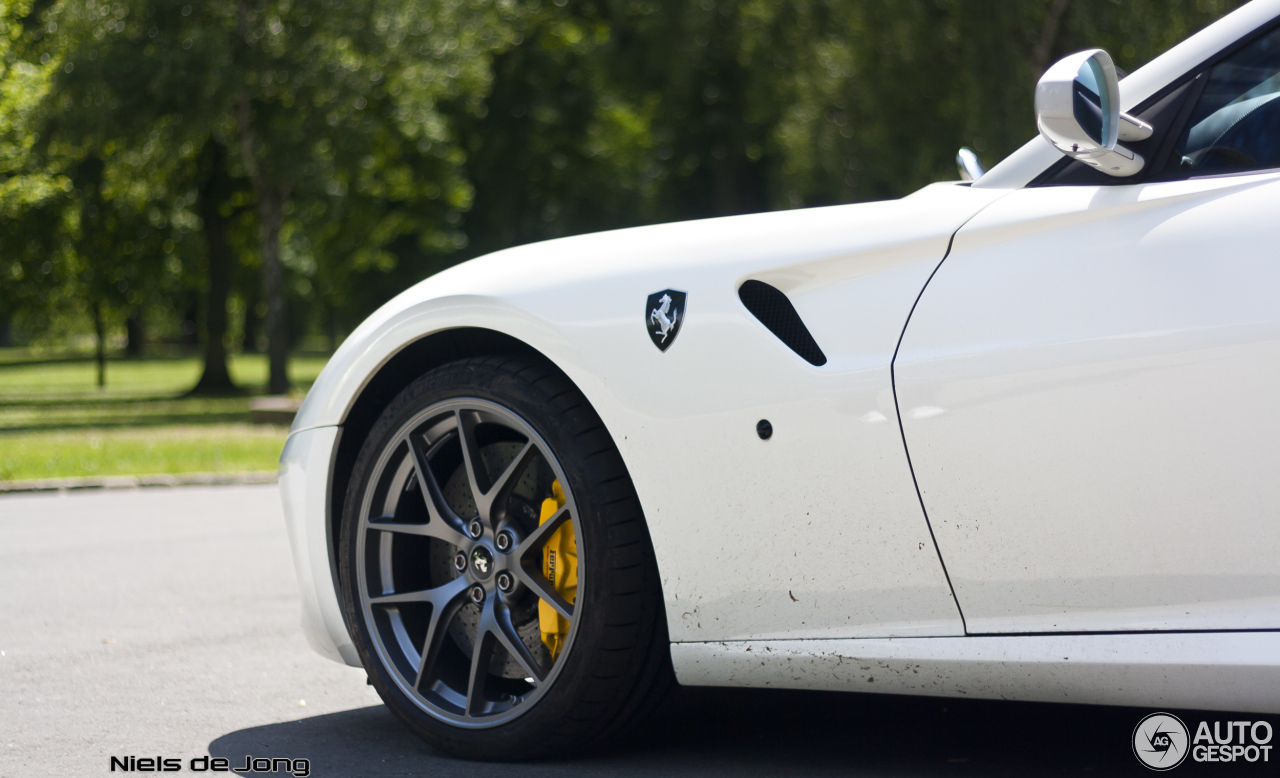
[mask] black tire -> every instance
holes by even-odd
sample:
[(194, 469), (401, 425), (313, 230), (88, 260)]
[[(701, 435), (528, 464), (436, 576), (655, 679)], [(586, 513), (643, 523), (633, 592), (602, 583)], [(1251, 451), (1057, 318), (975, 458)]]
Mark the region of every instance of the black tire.
[[(416, 379), (390, 403), (368, 434), (354, 466), (340, 527), (339, 568), (341, 595), (348, 627), (370, 680), (387, 706), (417, 735), (439, 750), (464, 758), (503, 761), (555, 757), (595, 746), (650, 712), (674, 683), (658, 570), (637, 496), (614, 442), (588, 401), (562, 373), (545, 363), (522, 357), (485, 357), (446, 364)], [(528, 596), (536, 603), (546, 579), (535, 579), (528, 559), (542, 559), (537, 530), (516, 490), (534, 493), (554, 474), (565, 479), (561, 526), (573, 524), (581, 578), (573, 603), (567, 642), (557, 655), (528, 638)], [(400, 500), (416, 489), (446, 504), (459, 472), (467, 474), (491, 508), (482, 528), (440, 508), (420, 525), (399, 518), (418, 510), (414, 499)], [(529, 465), (496, 464), (501, 452), (520, 447), (519, 436), (527, 431)], [(471, 562), (441, 586), (441, 550)], [(414, 624), (436, 649), (413, 671)], [(432, 605), (395, 599), (415, 595), (413, 581), (435, 598)], [(459, 543), (412, 534), (443, 520), (443, 537)], [(450, 464), (449, 445), (455, 446), (460, 463), (470, 449), (472, 469)], [(506, 527), (508, 548), (529, 550), (500, 554), (500, 529)], [(484, 532), (477, 540), (455, 534), (458, 527)], [(392, 519), (375, 519), (377, 505), (390, 506)], [(519, 471), (503, 483), (489, 470)], [(431, 615), (438, 607), (445, 626), (431, 627)], [(456, 444), (449, 442), (449, 414), (454, 413)], [(497, 570), (492, 582), (480, 579), (482, 569)], [(486, 587), (477, 606), (465, 599)], [(504, 570), (509, 589), (496, 589)], [(466, 584), (466, 596), (454, 594)]]

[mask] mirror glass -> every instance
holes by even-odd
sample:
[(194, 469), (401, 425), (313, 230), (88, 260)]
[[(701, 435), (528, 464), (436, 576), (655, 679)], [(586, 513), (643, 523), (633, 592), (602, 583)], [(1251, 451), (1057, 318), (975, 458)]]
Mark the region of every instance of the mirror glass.
[(1076, 121), (1094, 142), (1105, 147), (1109, 145), (1108, 140), (1111, 134), (1109, 97), (1102, 68), (1095, 58), (1090, 57), (1080, 68), (1074, 80), (1073, 89), (1073, 111)]

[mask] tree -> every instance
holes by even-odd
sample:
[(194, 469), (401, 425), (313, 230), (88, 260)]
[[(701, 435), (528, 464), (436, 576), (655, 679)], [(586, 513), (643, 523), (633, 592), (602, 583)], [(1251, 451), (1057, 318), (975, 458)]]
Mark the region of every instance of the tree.
[[(391, 0), (352, 3), (341, 0), (226, 0), (194, 4), (178, 0), (56, 1), (33, 14), (31, 45), (61, 66), (44, 107), (51, 132), (72, 147), (140, 144), (156, 127), (164, 127), (181, 150), (202, 219), (214, 297), (223, 289), (218, 217), (226, 202), (214, 202), (226, 191), (224, 171), (248, 180), (257, 225), (272, 393), (287, 390), (286, 244), (298, 230), (289, 221), (333, 210), (333, 196), (368, 197), (361, 206), (346, 206), (348, 212), (389, 214), (356, 250), (353, 241), (314, 241), (310, 244), (349, 250), (343, 260), (359, 264), (402, 235), (420, 233), (428, 240), (438, 212), (464, 208), (467, 190), (449, 179), (456, 164), (434, 104), (438, 99), (485, 87), (487, 72), (483, 51), (504, 45), (505, 3), (443, 5)], [(225, 302), (210, 298), (211, 343), (225, 318)], [(205, 356), (217, 363), (220, 349), (212, 342)], [(315, 266), (316, 257), (300, 257), (300, 264)], [(217, 384), (217, 366), (206, 371)]]
[(7, 325), (22, 314), (38, 316), (55, 308), (54, 298), (61, 289), (61, 267), (55, 269), (56, 248), (54, 238), (62, 217), (61, 206), (70, 188), (70, 182), (32, 151), (37, 139), (32, 132), (33, 117), (49, 89), (49, 68), (23, 59), (20, 44), (23, 28), (18, 20), (28, 11), (28, 5), (17, 3), (9, 9), (10, 13), (0, 16), (0, 241), (6, 250), (0, 264), (0, 319)]
[(658, 153), (656, 178), (661, 219), (684, 218), (902, 196), (930, 182), (955, 178), (954, 154), (961, 145), (974, 146), (990, 164), (1011, 152), (1035, 134), (1031, 103), (1035, 82), (1053, 60), (1073, 50), (1104, 45), (1130, 70), (1239, 4), (1236, 0), (1115, 3), (1108, 0), (1038, 0), (1016, 3), (993, 0), (794, 0), (786, 3), (658, 0), (640, 3), (619, 0), (597, 4), (611, 31), (605, 52), (615, 91), (654, 101), (650, 131)]
[(161, 295), (168, 277), (161, 266), (165, 254), (173, 249), (175, 232), (168, 193), (155, 189), (153, 172), (163, 166), (157, 144), (127, 150), (109, 143), (101, 133), (79, 135), (71, 143), (58, 125), (48, 121), (47, 105), (55, 98), (54, 73), (59, 64), (51, 55), (36, 57), (29, 44), (35, 36), (29, 5), (10, 6), (0, 23), (5, 31), (5, 87), (3, 96), (5, 125), (0, 132), (9, 140), (4, 157), (4, 227), (12, 236), (9, 275), (16, 283), (3, 286), (8, 309), (63, 319), (87, 317), (96, 336), (98, 386), (105, 385), (107, 324), (137, 312)]
[[(420, 231), (435, 206), (431, 194), (446, 189), (428, 175), (446, 170), (449, 153), (442, 133), (431, 134), (437, 100), (485, 83), (484, 49), (503, 44), (501, 7), (478, 3), (470, 6), (383, 1), (355, 4), (332, 0), (297, 3), (240, 1), (234, 5), (235, 34), (226, 50), (234, 54), (223, 71), (232, 79), (219, 85), (239, 143), (240, 160), (256, 196), (267, 315), (271, 392), (286, 389), (282, 233), (287, 212), (307, 202), (322, 202), (320, 209), (303, 209), (303, 214), (333, 209), (335, 193), (363, 203), (344, 203), (347, 212), (369, 212), (371, 198), (379, 207), (394, 203), (391, 216), (369, 222), (363, 246), (346, 254), (358, 264), (402, 234)], [(199, 30), (231, 29), (224, 8), (206, 4), (197, 15)], [(446, 208), (463, 206), (456, 197), (444, 203)], [(332, 239), (315, 245), (334, 246)]]
[(217, 138), (207, 137), (198, 158), (196, 180), (196, 210), (199, 215), (204, 242), (207, 272), (207, 283), (204, 367), (201, 376), (192, 392), (198, 394), (223, 394), (236, 391), (228, 369), (227, 352), (228, 311), (227, 304), (231, 289), (234, 261), (227, 235), (227, 223), (233, 214), (230, 202), (237, 184), (228, 171), (228, 151)]
[(607, 12), (592, 2), (581, 2), (562, 7), (549, 3), (528, 10), (517, 19), (518, 43), (492, 56), (493, 82), (480, 107), (454, 102), (446, 106), (449, 122), (466, 157), (465, 172), (475, 190), (475, 200), (462, 221), (468, 240), (463, 256), (472, 256), (527, 242), (654, 221), (658, 218), (657, 175), (661, 168), (655, 153), (652, 126), (657, 97), (614, 77), (608, 66), (613, 53), (615, 31)]
[(1235, 0), (1030, 0), (793, 0), (787, 3), (659, 0), (586, 0), (565, 4), (518, 0), (207, 0), (25, 0), (5, 6), (0, 44), (0, 212), (7, 253), (0, 271), (0, 316), (89, 316), (63, 300), (100, 300), (103, 328), (138, 317), (143, 306), (166, 305), (176, 289), (204, 288), (205, 369), (200, 391), (226, 391), (227, 296), (231, 288), (265, 303), (272, 391), (284, 391), (288, 322), (337, 332), (402, 286), (463, 258), (531, 240), (649, 222), (900, 196), (933, 181), (953, 178), (956, 147), (969, 144), (991, 164), (1035, 134), (1030, 107), (1034, 83), (1047, 64), (1070, 50), (1102, 44), (1129, 70), (1235, 5)]
[(846, 0), (829, 4), (832, 26), (838, 33), (817, 49), (810, 67), (795, 70), (798, 100), (779, 128), (778, 140), (791, 156), (781, 183), (790, 204), (820, 204), (902, 196), (930, 182), (955, 178), (954, 154), (960, 145), (972, 146), (990, 166), (1035, 135), (1032, 99), (1036, 82), (1050, 63), (1070, 52), (1097, 46), (1108, 48), (1121, 66), (1130, 71), (1239, 4), (1233, 0), (1114, 3), (1109, 0), (1040, 0), (1016, 4), (992, 0)]

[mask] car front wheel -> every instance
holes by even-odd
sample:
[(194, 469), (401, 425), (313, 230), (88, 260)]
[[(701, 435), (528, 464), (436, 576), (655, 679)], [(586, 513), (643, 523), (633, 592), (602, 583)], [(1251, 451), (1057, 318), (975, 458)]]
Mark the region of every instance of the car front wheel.
[(355, 464), (342, 519), (339, 555), (344, 609), (370, 681), (389, 708), (419, 736), (447, 753), (470, 758), (504, 760), (553, 756), (593, 745), (652, 708), (671, 682), (669, 648), (656, 565), (636, 495), (616, 447), (589, 403), (562, 373), (525, 358), (483, 358), (447, 364), (415, 380), (385, 410), (368, 435)]

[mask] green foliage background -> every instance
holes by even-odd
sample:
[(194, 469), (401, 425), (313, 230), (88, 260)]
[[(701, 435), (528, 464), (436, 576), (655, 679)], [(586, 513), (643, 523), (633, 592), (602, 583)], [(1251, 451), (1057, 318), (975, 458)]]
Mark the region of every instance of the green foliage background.
[[(955, 149), (971, 145), (989, 167), (1034, 134), (1030, 99), (1036, 78), (1057, 56), (1101, 45), (1128, 71), (1238, 5), (1223, 0), (432, 0), (0, 0), (0, 345), (80, 343), (98, 327), (97, 342), (205, 345), (206, 360), (227, 359), (206, 346), (211, 336), (230, 351), (299, 345), (308, 333), (336, 340), (393, 293), (443, 267), (506, 246), (570, 234), (654, 222), (901, 196), (929, 182), (955, 178)], [(228, 277), (226, 293), (216, 293), (218, 271)], [(279, 266), (281, 282), (273, 288), (269, 268)]]

